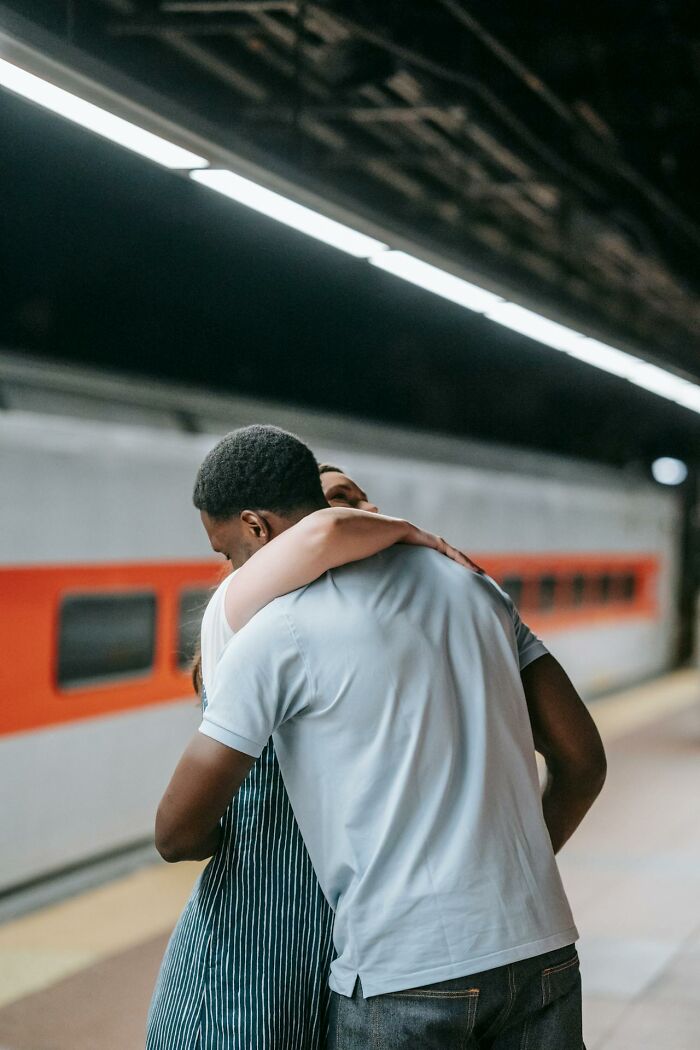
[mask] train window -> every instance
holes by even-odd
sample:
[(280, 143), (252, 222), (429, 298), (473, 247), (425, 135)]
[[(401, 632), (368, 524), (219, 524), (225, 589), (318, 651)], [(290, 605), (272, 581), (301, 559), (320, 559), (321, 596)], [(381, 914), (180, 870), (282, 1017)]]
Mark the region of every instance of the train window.
[(521, 604), (523, 585), (522, 578), (518, 576), (508, 576), (503, 579), (501, 583), (502, 588), (509, 596), (517, 608)]
[(555, 603), (556, 579), (555, 575), (545, 575), (540, 578), (539, 585), (539, 598), (538, 607), (542, 610), (549, 610), (553, 608)]
[(633, 571), (596, 571), (593, 567), (591, 570), (568, 573), (551, 572), (540, 575), (524, 576), (514, 574), (501, 577), (499, 581), (503, 589), (511, 598), (516, 606), (520, 608), (527, 614), (531, 612), (548, 612), (562, 609), (579, 610), (582, 614), (588, 609), (620, 603), (632, 604), (636, 599), (640, 587), (638, 574)]
[(617, 573), (613, 575), (612, 588), (612, 597), (615, 602), (623, 602), (626, 600), (625, 595), (625, 575), (622, 573)]
[(602, 599), (600, 596), (600, 586), (602, 582), (602, 577), (596, 572), (588, 576), (588, 585), (586, 593), (587, 602), (591, 605), (600, 605)]
[(571, 601), (574, 606), (579, 606), (583, 604), (585, 599), (586, 581), (585, 576), (581, 573), (576, 573), (572, 579), (571, 594)]
[(622, 577), (620, 593), (622, 600), (627, 602), (631, 602), (635, 599), (636, 593), (636, 576), (632, 573), (625, 573)]
[(182, 591), (179, 598), (178, 621), (177, 664), (180, 669), (187, 669), (192, 659), (199, 639), (202, 616), (212, 594), (211, 588), (189, 588)]
[(156, 619), (156, 597), (151, 592), (125, 593), (97, 594), (93, 593), (67, 596), (61, 603), (59, 621), (57, 682), (61, 688), (72, 688), (97, 682), (142, 674), (152, 667), (154, 658)]

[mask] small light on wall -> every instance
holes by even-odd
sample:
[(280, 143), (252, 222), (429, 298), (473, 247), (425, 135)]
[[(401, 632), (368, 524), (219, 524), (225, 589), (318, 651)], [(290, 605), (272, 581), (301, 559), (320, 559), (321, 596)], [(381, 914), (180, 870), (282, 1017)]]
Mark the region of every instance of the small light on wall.
[(651, 466), (651, 471), (654, 478), (658, 483), (671, 486), (681, 485), (686, 479), (688, 474), (688, 469), (685, 463), (681, 460), (670, 457), (662, 457), (655, 460)]

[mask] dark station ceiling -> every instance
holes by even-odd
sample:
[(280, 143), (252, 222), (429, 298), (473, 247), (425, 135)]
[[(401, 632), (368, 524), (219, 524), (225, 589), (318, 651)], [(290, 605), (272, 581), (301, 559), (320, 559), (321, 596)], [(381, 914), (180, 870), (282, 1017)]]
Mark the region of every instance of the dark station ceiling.
[(13, 0), (8, 7), (187, 108), (216, 128), (221, 143), (365, 213), (512, 289), (524, 301), (612, 341), (620, 342), (700, 376), (700, 196), (696, 174), (700, 142), (700, 7), (679, 0), (595, 5), (562, 4), (556, 0), (384, 0), (381, 4), (355, 0), (138, 0)]

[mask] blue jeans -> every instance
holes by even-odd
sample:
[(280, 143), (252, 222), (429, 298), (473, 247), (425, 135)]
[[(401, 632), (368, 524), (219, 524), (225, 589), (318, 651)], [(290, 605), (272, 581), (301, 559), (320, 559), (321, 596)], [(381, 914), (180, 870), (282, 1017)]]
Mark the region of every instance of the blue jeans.
[(328, 1050), (583, 1050), (579, 962), (575, 947), (571, 945), (533, 958), (450, 981), (364, 999), (358, 983), (351, 998), (332, 993)]

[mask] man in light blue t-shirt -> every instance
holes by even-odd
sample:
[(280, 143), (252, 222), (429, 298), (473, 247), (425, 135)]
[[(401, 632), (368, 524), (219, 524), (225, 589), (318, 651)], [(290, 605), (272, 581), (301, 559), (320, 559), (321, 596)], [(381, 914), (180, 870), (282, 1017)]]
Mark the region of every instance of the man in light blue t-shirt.
[[(372, 558), (333, 570), (319, 580), (268, 605), (227, 645), (198, 737), (185, 753), (159, 811), (157, 841), (167, 860), (209, 856), (217, 847), (220, 815), (272, 734), (289, 797), (324, 893), (335, 911), (331, 1046), (359, 1050), (369, 1047), (536, 1047), (540, 1050), (580, 1050), (582, 1045), (576, 931), (553, 854), (573, 832), (602, 786), (605, 759), (594, 724), (561, 668), (524, 624), (507, 595), (488, 577), (469, 572), (428, 549), (397, 546)], [(309, 512), (315, 459), (300, 441), (274, 428), (254, 427), (230, 434), (206, 457), (194, 495), (213, 545), (239, 564), (262, 544)], [(251, 472), (266, 453), (287, 463), (277, 506), (268, 493), (257, 498)], [(535, 744), (546, 758), (551, 779), (542, 801), (535, 761)]]

